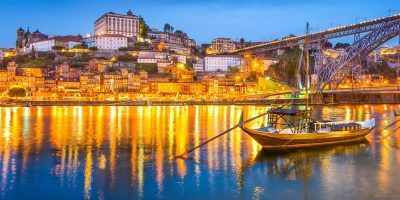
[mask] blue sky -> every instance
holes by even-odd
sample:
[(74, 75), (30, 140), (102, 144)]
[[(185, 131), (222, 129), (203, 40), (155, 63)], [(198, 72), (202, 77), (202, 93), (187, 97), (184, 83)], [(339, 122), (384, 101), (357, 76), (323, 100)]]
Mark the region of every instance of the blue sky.
[(309, 21), (313, 32), (336, 26), (343, 25), (356, 22), (357, 17), (359, 21), (364, 18), (371, 19), (389, 15), (389, 9), (396, 10), (391, 13), (400, 12), (400, 4), (398, 0), (268, 0), (0, 0), (0, 47), (14, 47), (16, 38), (16, 31), (21, 25), (25, 30), (28, 25), (33, 32), (36, 28), (45, 33), (58, 35), (73, 34), (85, 34), (93, 31), (93, 25), (95, 20), (106, 12), (111, 11), (118, 13), (125, 13), (130, 8), (137, 15), (143, 16), (149, 25), (154, 28), (161, 29), (166, 21), (176, 28), (185, 31), (200, 43), (209, 43), (213, 37), (230, 37), (234, 39), (244, 38), (253, 41), (268, 41), (291, 34), (299, 35), (304, 33), (306, 21)]

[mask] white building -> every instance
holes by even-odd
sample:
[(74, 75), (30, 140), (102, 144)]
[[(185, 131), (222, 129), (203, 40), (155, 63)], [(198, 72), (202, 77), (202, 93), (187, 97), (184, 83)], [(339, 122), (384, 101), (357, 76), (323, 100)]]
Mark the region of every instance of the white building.
[(29, 48), (25, 49), (26, 52), (30, 52), (34, 47), (35, 51), (38, 51), (44, 52), (47, 51), (52, 51), (54, 46), (61, 46), (67, 49), (71, 49), (75, 47), (76, 45), (81, 44), (81, 39), (83, 39), (79, 36), (57, 36), (52, 38), (51, 38), (34, 42), (32, 42), (29, 46)]
[(209, 55), (205, 57), (205, 64), (204, 71), (210, 72), (211, 71), (219, 71), (217, 70), (224, 71), (228, 71), (228, 68), (231, 67), (240, 67), (242, 63), (242, 56), (238, 55)]
[(122, 47), (127, 47), (128, 45), (128, 39), (126, 36), (119, 34), (101, 34), (103, 35), (98, 35), (94, 36), (94, 46), (98, 48), (100, 50), (117, 50)]
[(138, 37), (139, 35), (139, 17), (134, 15), (133, 14), (130, 9), (126, 15), (117, 14), (112, 12), (109, 12), (105, 14), (95, 21), (95, 35), (108, 34), (119, 34), (123, 35), (127, 37)]
[(165, 52), (160, 51), (142, 50), (143, 51), (139, 51), (138, 56), (138, 63), (153, 63), (164, 62), (167, 58), (167, 53)]

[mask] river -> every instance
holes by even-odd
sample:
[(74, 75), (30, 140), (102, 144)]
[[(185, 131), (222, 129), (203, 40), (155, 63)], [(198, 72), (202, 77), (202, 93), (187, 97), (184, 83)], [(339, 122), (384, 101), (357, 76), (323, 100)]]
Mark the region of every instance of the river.
[(243, 109), (245, 118), (264, 112), (269, 108), (262, 106), (150, 106), (146, 107), (134, 106), (71, 106), (0, 108), (0, 199), (189, 199), (363, 199), (400, 199), (400, 150), (400, 122), (384, 130), (380, 129), (394, 122), (393, 109), (399, 105), (353, 105), (351, 106), (313, 106), (313, 118), (322, 119), (349, 120), (364, 120), (375, 116), (377, 127), (367, 138), (368, 142), (333, 146), (315, 149), (303, 150), (282, 154), (262, 153), (257, 143), (238, 128), (233, 131), (193, 152), (188, 159), (176, 159), (173, 157), (237, 124)]

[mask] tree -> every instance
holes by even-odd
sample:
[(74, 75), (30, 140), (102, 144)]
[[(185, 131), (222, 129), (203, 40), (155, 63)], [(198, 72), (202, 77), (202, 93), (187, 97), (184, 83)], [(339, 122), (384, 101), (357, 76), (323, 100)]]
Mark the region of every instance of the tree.
[(125, 52), (129, 50), (129, 48), (127, 47), (121, 47), (117, 50), (120, 51), (121, 51)]
[(170, 31), (170, 33), (173, 33), (174, 32), (174, 28), (175, 27), (171, 26)]
[(121, 55), (117, 57), (117, 61), (124, 62), (131, 62), (135, 61), (135, 59), (132, 55), (132, 54), (127, 53), (122, 55)]
[(145, 38), (147, 38), (148, 30), (149, 32), (150, 28), (146, 23), (144, 19), (140, 16), (139, 19), (140, 24), (139, 29), (140, 27), (139, 33), (140, 37)]
[(336, 49), (340, 48), (345, 49), (349, 47), (351, 45), (347, 43), (343, 43), (337, 42), (339, 43), (335, 43), (337, 44), (333, 47)]
[(244, 48), (244, 45), (245, 39), (243, 38), (240, 39), (241, 48)]
[(65, 47), (60, 45), (56, 45), (51, 48), (56, 51), (57, 51), (57, 52), (62, 50), (66, 48)]
[(36, 59), (36, 53), (35, 48), (33, 45), (31, 51), (30, 56), (32, 59)]
[(167, 23), (165, 23), (164, 28), (164, 32), (170, 32), (171, 30), (171, 25)]
[(84, 42), (80, 43), (82, 44), (78, 44), (74, 46), (74, 49), (88, 49), (88, 47), (86, 43)]
[(99, 49), (96, 47), (90, 47), (89, 50), (93, 51), (97, 51)]
[(87, 53), (82, 53), (81, 56), (76, 60), (79, 62), (87, 62), (93, 58)]
[(240, 71), (238, 67), (228, 67), (228, 71), (233, 74), (236, 74)]
[(13, 87), (15, 88), (11, 88), (8, 92), (8, 96), (11, 97), (25, 97), (26, 95), (26, 90), (23, 88), (17, 87)]
[(137, 69), (139, 70), (143, 70), (149, 73), (150, 74), (155, 74), (159, 71), (158, 70), (157, 64), (153, 63), (138, 63), (137, 65)]

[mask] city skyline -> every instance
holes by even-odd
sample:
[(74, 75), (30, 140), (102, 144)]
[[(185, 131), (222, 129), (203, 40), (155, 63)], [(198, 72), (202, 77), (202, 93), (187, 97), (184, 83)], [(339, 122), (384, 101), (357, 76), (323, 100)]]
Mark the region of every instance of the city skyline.
[[(164, 23), (169, 23), (177, 29), (185, 31), (200, 43), (210, 43), (214, 37), (229, 37), (237, 40), (242, 37), (252, 41), (267, 41), (281, 38), (290, 34), (300, 35), (304, 33), (305, 22), (309, 21), (311, 25), (311, 32), (314, 32), (334, 27), (374, 18), (387, 16), (400, 11), (397, 1), (391, 0), (383, 4), (375, 1), (357, 1), (349, 3), (341, 0), (333, 2), (329, 1), (311, 1), (303, 2), (289, 1), (280, 4), (276, 1), (265, 2), (256, 0), (249, 3), (238, 1), (226, 1), (222, 0), (201, 2), (195, 1), (153, 1), (151, 5), (143, 0), (135, 1), (124, 0), (119, 2), (96, 1), (94, 5), (92, 0), (81, 2), (75, 1), (71, 2), (61, 1), (51, 4), (47, 1), (35, 2), (31, 1), (25, 2), (23, 7), (19, 3), (6, 0), (0, 11), (0, 16), (4, 19), (11, 15), (16, 16), (9, 20), (2, 20), (3, 31), (0, 35), (0, 47), (5, 48), (15, 47), (16, 31), (20, 26), (24, 28), (30, 27), (31, 31), (38, 29), (44, 33), (57, 35), (93, 33), (94, 21), (105, 12), (125, 13), (131, 8), (135, 15), (141, 15), (152, 28), (162, 29)], [(20, 11), (15, 15), (15, 9)], [(286, 5), (282, 11), (282, 4)], [(266, 24), (264, 27), (259, 24)]]

